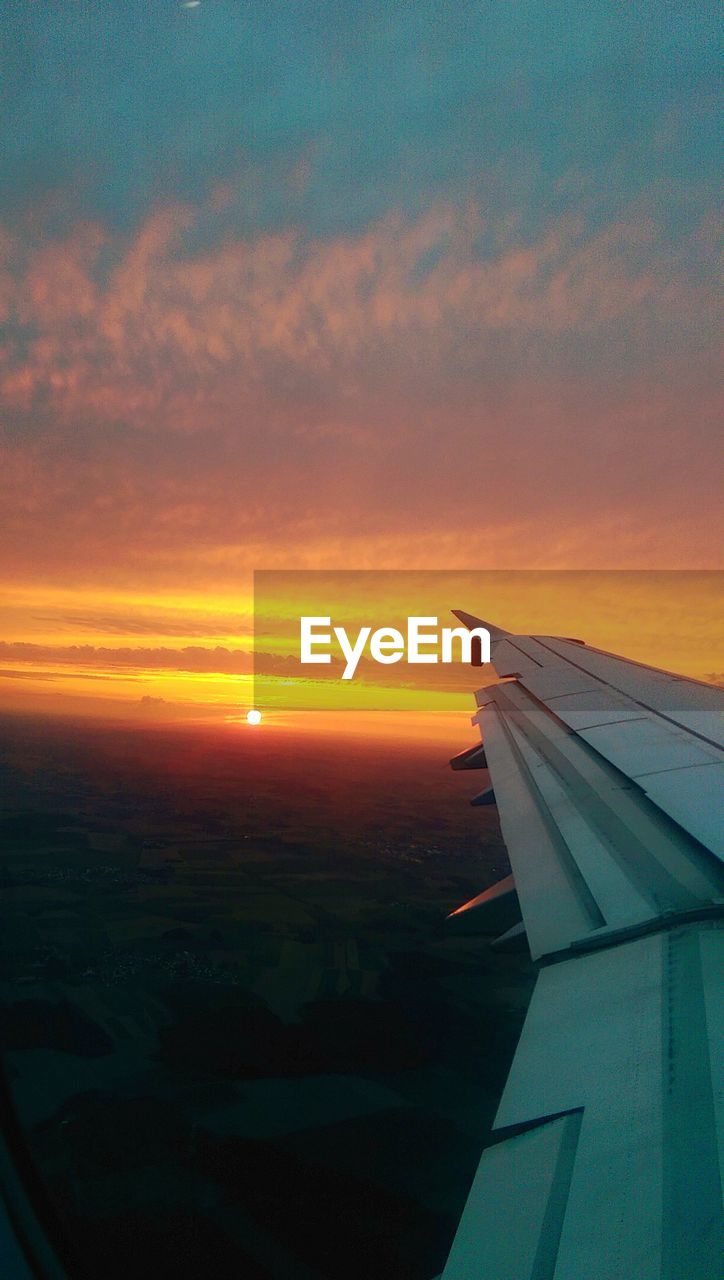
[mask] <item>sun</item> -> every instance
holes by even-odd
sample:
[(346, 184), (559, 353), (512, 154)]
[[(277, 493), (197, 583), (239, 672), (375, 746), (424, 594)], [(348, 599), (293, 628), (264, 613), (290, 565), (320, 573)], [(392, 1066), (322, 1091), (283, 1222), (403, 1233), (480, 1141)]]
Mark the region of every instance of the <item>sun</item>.
[(249, 725), (259, 725), (262, 719), (262, 715), (260, 711), (256, 709), (250, 709), (247, 713), (246, 719)]

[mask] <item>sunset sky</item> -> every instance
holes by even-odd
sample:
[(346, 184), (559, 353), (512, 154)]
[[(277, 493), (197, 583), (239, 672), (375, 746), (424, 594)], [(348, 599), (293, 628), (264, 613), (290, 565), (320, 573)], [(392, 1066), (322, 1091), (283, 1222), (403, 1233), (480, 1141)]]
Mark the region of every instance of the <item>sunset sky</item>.
[[(573, 569), (712, 569), (721, 565), (718, 351), (717, 7), (712, 3), (606, 3), (320, 0), (204, 0), (191, 8), (169, 0), (118, 3), (11, 0), (3, 6), (0, 220), (0, 392), (3, 404), (0, 479), (0, 706), (63, 710), (243, 705), (248, 694), (240, 651), (249, 649), (254, 568)], [(668, 651), (650, 629), (635, 655), (665, 665)], [(687, 669), (702, 676), (722, 662), (703, 645)], [(590, 615), (594, 643), (606, 642), (607, 622)], [(445, 600), (438, 607), (482, 608), (478, 600)]]

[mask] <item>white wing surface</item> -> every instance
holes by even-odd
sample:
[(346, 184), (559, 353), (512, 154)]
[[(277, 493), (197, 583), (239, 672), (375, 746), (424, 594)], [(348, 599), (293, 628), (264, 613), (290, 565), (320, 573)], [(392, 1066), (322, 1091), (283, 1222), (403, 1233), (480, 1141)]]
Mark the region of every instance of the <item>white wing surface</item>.
[[(490, 626), (492, 664), (499, 679), (476, 694), (484, 758), (471, 753), (471, 768), (486, 762), (514, 877), (500, 889), (509, 898), (514, 887), (532, 958), (540, 963), (539, 977), (495, 1123), (494, 1143), (483, 1155), (442, 1280), (713, 1280), (722, 1273), (722, 1210), (724, 951), (721, 923), (724, 896), (723, 691), (596, 650), (569, 638), (511, 635), (456, 610), (467, 626)], [(485, 912), (500, 896), (489, 890), (467, 906)], [(498, 941), (505, 947), (524, 931), (519, 926)]]

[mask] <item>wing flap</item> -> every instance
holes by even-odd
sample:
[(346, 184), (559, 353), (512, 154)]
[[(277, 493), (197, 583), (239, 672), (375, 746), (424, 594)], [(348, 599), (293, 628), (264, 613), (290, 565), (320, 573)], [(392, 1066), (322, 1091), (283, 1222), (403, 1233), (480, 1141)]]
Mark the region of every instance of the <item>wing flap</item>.
[[(546, 1240), (546, 1253), (554, 1252), (565, 1210), (581, 1116), (574, 1114), (557, 1117), (499, 1143), (485, 1152), (479, 1166), (462, 1221), (441, 1280), (481, 1280), (481, 1276), (501, 1280), (518, 1280), (543, 1274), (537, 1267), (541, 1252), (541, 1239)], [(482, 1213), (495, 1227), (481, 1236), (477, 1222)]]
[(660, 1280), (662, 1275), (706, 1279), (717, 1274), (722, 1245), (720, 1171), (715, 1120), (717, 1058), (713, 1048), (721, 1032), (721, 984), (714, 978), (724, 964), (724, 932), (713, 922), (656, 934), (542, 969), (493, 1128), (498, 1144), (484, 1151), (442, 1280), (476, 1280), (490, 1276), (530, 1280), (578, 1280), (584, 1276), (606, 1276), (606, 1280)]
[(532, 955), (536, 957), (559, 948), (602, 922), (575, 890), (561, 855), (561, 847), (541, 808), (532, 798), (526, 768), (512, 744), (496, 706), (486, 710), (484, 724), (486, 748), (491, 771), (496, 778), (495, 789), (503, 836), (508, 848)]
[(503, 834), (518, 889), (533, 958), (576, 944), (594, 931), (645, 923), (667, 912), (692, 910), (718, 899), (724, 887), (720, 866), (681, 828), (664, 815), (646, 794), (643, 785), (655, 787), (659, 774), (635, 784), (531, 696), (516, 682), (490, 687), (491, 700), (476, 715), (483, 735)]
[(715, 763), (682, 769), (665, 770), (639, 777), (637, 781), (652, 801), (682, 827), (690, 832), (719, 858), (724, 861), (724, 765)]
[[(541, 724), (546, 710), (625, 777), (639, 786), (653, 804), (720, 859), (724, 854), (724, 806), (718, 772), (706, 776), (699, 771), (712, 765), (724, 766), (724, 692), (720, 689), (639, 664), (569, 640), (538, 636), (514, 636), (507, 633), (492, 644), (492, 662), (499, 676), (513, 677), (515, 686), (531, 695), (538, 707), (526, 703), (524, 710), (526, 722)], [(497, 697), (494, 684), (477, 692), (477, 704), (483, 707)], [(700, 786), (706, 790), (707, 804), (698, 806), (692, 798)]]

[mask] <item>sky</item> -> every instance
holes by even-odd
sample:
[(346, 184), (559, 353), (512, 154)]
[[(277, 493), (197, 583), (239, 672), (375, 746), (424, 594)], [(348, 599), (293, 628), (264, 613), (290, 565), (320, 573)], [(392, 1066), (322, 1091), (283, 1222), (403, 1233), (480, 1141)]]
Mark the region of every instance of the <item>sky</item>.
[[(57, 706), (113, 700), (157, 708), (159, 669), (173, 673), (168, 702), (243, 700), (219, 651), (244, 649), (250, 634), (251, 572), (259, 568), (580, 569), (710, 569), (721, 566), (718, 352), (718, 6), (708, 3), (609, 3), (317, 0), (92, 3), (9, 0), (3, 7), (0, 218), (0, 589), (3, 595), (0, 703)], [(201, 670), (179, 676), (188, 647)]]

